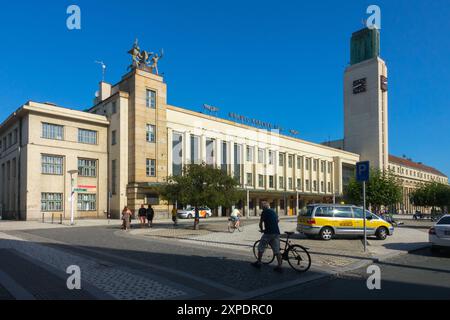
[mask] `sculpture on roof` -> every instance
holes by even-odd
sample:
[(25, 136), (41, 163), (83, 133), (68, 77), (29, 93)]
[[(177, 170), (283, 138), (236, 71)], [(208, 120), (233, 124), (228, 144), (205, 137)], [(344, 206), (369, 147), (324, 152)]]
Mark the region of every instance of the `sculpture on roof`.
[(137, 38), (133, 47), (128, 53), (132, 56), (132, 65), (128, 69), (135, 69), (135, 68), (147, 71), (157, 75), (159, 75), (158, 62), (162, 59), (164, 55), (163, 49), (159, 54), (143, 50), (140, 49)]

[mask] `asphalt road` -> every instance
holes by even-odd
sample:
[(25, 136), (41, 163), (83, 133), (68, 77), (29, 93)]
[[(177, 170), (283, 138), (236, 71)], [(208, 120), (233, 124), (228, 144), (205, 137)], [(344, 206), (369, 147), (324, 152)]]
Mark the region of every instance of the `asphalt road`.
[(330, 280), (323, 280), (277, 292), (258, 298), (259, 299), (311, 300), (322, 299), (336, 299), (340, 300), (351, 299), (358, 300), (365, 299), (422, 299), (429, 300), (450, 299), (450, 251), (432, 254), (430, 249), (424, 249), (405, 255), (399, 256), (377, 264), (381, 270), (381, 290), (368, 290), (367, 285), (368, 272), (366, 267)]

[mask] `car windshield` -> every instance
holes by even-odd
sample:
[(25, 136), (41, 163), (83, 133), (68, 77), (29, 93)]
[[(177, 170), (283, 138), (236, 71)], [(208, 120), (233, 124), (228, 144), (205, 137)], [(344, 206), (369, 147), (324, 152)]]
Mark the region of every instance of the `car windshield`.
[(437, 222), (437, 225), (450, 225), (450, 216), (446, 216), (448, 217), (444, 217)]
[(308, 206), (307, 208), (303, 208), (301, 211), (301, 216), (309, 217), (313, 217), (312, 216), (314, 210), (314, 207), (312, 206)]

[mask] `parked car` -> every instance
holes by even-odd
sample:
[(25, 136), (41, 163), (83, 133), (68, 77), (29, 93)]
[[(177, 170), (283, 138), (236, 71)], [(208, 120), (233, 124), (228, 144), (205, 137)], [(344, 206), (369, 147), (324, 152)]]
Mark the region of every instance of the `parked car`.
[[(195, 218), (195, 208), (193, 207), (186, 207), (188, 208), (182, 210), (178, 210), (178, 217), (182, 219), (191, 219)], [(212, 210), (207, 207), (203, 207), (199, 208), (199, 214), (200, 218), (207, 218), (212, 217)]]
[(432, 251), (436, 252), (443, 248), (450, 248), (450, 215), (445, 215), (440, 218), (434, 226), (429, 231), (429, 241), (432, 246)]
[[(364, 235), (363, 208), (351, 205), (315, 204), (307, 207), (305, 211), (298, 217), (298, 225), (297, 230), (301, 233), (309, 237), (318, 237), (323, 240), (329, 241), (336, 235)], [(376, 215), (366, 210), (366, 225), (367, 235), (371, 236), (375, 235), (379, 240), (385, 240), (388, 236), (393, 235), (394, 227), (388, 222)]]

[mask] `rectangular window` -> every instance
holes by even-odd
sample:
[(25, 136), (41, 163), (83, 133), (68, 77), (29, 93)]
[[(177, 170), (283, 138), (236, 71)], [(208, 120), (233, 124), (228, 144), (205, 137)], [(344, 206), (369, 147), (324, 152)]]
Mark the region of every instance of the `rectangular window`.
[(41, 166), (42, 164), (42, 174), (57, 175), (63, 175), (63, 157), (60, 156), (42, 155)]
[(253, 148), (249, 146), (247, 146), (246, 149), (246, 156), (247, 162), (253, 162)]
[(16, 129), (14, 130), (13, 139), (13, 144), (16, 144), (18, 141), (18, 129)]
[(293, 179), (292, 178), (288, 178), (288, 189), (291, 190), (293, 189)]
[(191, 135), (191, 154), (190, 152), (191, 158), (191, 164), (201, 164), (200, 155), (200, 137), (193, 135)]
[(253, 186), (253, 174), (251, 173), (247, 173), (246, 177), (247, 179), (247, 186)]
[(149, 124), (147, 124), (146, 129), (146, 141), (151, 143), (155, 143), (156, 141), (156, 126)]
[(6, 136), (5, 138), (4, 136), (3, 141), (3, 150), (5, 151), (7, 148)]
[(264, 175), (258, 175), (258, 187), (260, 188), (264, 188)]
[(241, 175), (242, 149), (242, 145), (236, 144), (234, 144), (234, 178), (241, 183)]
[(297, 179), (297, 189), (300, 190), (302, 189), (301, 179)]
[(293, 168), (293, 157), (292, 155), (288, 155), (288, 168)]
[(313, 182), (313, 191), (316, 192), (318, 191), (317, 181), (315, 179)]
[(156, 109), (156, 99), (157, 95), (155, 91), (151, 90), (147, 90), (146, 99), (146, 104), (147, 108)]
[(11, 147), (12, 145), (12, 133), (9, 133), (8, 136), (8, 147)]
[(325, 168), (326, 164), (324, 161), (321, 161), (321, 173), (324, 173), (325, 172)]
[(302, 166), (303, 158), (299, 156), (297, 158), (297, 169), (300, 170), (302, 169)]
[(221, 158), (222, 156), (221, 163), (221, 170), (224, 172), (228, 172), (228, 144), (227, 142), (223, 142), (222, 145), (222, 153)]
[(117, 191), (117, 162), (116, 160), (112, 160), (111, 171), (111, 191), (113, 195), (116, 195)]
[(328, 165), (328, 174), (331, 174), (332, 172), (332, 162), (329, 162)]
[(280, 189), (284, 189), (285, 188), (284, 183), (284, 177), (279, 177), (279, 187)]
[(112, 137), (111, 142), (112, 140), (112, 145), (116, 145), (117, 143), (117, 131), (113, 130), (115, 131), (112, 131)]
[(41, 193), (41, 211), (44, 212), (62, 212), (63, 210), (63, 194), (61, 193)]
[(284, 167), (285, 163), (285, 154), (281, 153), (279, 153), (279, 165), (280, 167)]
[(17, 171), (16, 164), (16, 159), (15, 157), (12, 161), (12, 177), (15, 178), (16, 178), (16, 169)]
[(95, 131), (82, 129), (78, 129), (78, 141), (79, 143), (92, 144), (97, 144), (97, 132)]
[(215, 140), (213, 139), (206, 139), (206, 164), (212, 166), (216, 165), (215, 164)]
[(172, 146), (172, 175), (176, 176), (180, 176), (182, 175), (183, 153), (183, 135), (179, 133), (173, 133)]
[(305, 182), (306, 191), (310, 191), (310, 183), (309, 179), (306, 179)]
[(320, 190), (321, 192), (325, 192), (324, 182), (322, 180), (320, 183)]
[(274, 163), (274, 153), (271, 151), (269, 151), (269, 156), (268, 154), (269, 158), (269, 165), (273, 165)]
[(58, 140), (62, 140), (64, 139), (63, 132), (64, 127), (63, 126), (46, 123), (42, 123), (42, 138), (47, 139)]
[(328, 182), (328, 193), (329, 193), (333, 192), (331, 190), (331, 182)]
[(91, 159), (78, 159), (78, 172), (79, 176), (84, 177), (96, 177), (97, 175), (97, 160)]
[(269, 188), (272, 188), (273, 190), (274, 186), (274, 176), (269, 176)]
[(83, 194), (79, 193), (78, 196), (78, 211), (96, 211), (96, 194)]
[(112, 103), (112, 114), (116, 114), (117, 112), (117, 102), (115, 101), (113, 102)]
[(260, 164), (264, 164), (264, 150), (262, 149), (258, 149), (258, 163)]
[(146, 162), (146, 173), (147, 177), (156, 177), (156, 160), (152, 159), (147, 159)]
[(318, 160), (313, 160), (313, 171), (316, 172), (317, 170)]
[(310, 170), (310, 163), (311, 159), (306, 159), (305, 164), (305, 168), (306, 170)]

